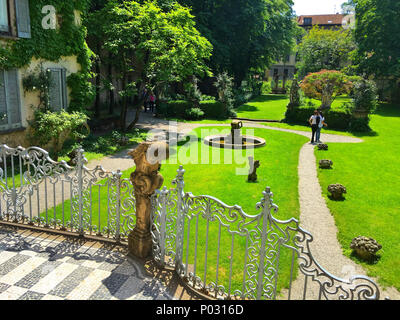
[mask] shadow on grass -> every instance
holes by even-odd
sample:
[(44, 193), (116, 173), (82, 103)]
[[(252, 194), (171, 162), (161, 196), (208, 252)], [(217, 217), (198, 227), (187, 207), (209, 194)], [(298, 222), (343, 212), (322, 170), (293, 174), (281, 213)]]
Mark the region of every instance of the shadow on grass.
[(353, 252), (350, 255), (350, 257), (359, 262), (368, 264), (369, 265), (373, 265), (377, 264), (380, 260), (381, 259), (381, 255), (376, 255), (372, 257), (369, 259), (364, 259), (358, 256), (355, 251), (351, 251)]
[(328, 195), (328, 198), (333, 201), (338, 202), (342, 202), (346, 200), (346, 198), (342, 196), (342, 197), (338, 199), (339, 198), (335, 198), (331, 195)]
[(264, 102), (271, 101), (284, 100), (288, 99), (288, 96), (286, 95), (273, 95), (269, 94), (271, 95), (262, 95), (255, 98), (250, 101), (251, 102)]
[(245, 112), (243, 111), (251, 112), (255, 112), (260, 110), (260, 109), (254, 106), (252, 106), (247, 104), (245, 105), (240, 106), (237, 110), (239, 112)]
[(374, 113), (374, 114), (385, 117), (400, 117), (400, 105), (391, 104), (385, 103), (381, 103), (377, 109)]

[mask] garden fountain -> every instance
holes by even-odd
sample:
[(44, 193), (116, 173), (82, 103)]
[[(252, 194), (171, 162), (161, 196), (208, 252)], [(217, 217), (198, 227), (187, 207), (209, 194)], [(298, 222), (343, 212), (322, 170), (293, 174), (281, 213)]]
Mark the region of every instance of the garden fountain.
[(209, 136), (204, 139), (204, 143), (213, 147), (223, 148), (230, 149), (249, 149), (262, 147), (266, 144), (265, 140), (259, 137), (245, 135), (241, 135), (241, 129), (243, 125), (242, 121), (234, 120), (231, 124), (231, 133), (228, 135), (215, 135)]

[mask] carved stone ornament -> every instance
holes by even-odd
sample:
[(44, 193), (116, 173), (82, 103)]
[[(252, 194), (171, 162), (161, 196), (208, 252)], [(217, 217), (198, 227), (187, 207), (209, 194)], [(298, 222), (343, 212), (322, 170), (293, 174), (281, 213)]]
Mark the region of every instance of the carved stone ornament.
[(164, 179), (159, 172), (161, 166), (161, 162), (169, 157), (169, 152), (168, 145), (164, 142), (145, 142), (127, 154), (131, 155), (136, 165), (136, 169), (131, 175), (130, 179), (134, 189), (136, 201), (136, 225), (134, 229), (130, 234), (128, 238), (128, 244), (130, 253), (140, 258), (145, 258), (150, 254), (152, 245), (150, 230), (151, 201), (150, 196), (163, 185)]

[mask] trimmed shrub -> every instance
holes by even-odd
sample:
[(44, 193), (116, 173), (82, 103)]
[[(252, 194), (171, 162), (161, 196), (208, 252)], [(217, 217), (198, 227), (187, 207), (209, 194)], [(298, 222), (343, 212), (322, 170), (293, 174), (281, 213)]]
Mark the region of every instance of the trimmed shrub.
[[(353, 119), (352, 114), (347, 112), (344, 110), (330, 110), (324, 112), (324, 116), (329, 127), (329, 128), (341, 130), (350, 130), (350, 124)], [(308, 121), (316, 108), (302, 107), (294, 109), (287, 109), (285, 116), (285, 122), (289, 123), (305, 125), (303, 124), (309, 124)]]
[[(199, 113), (198, 111), (193, 111), (194, 109), (198, 109), (204, 113), (201, 117), (212, 119), (224, 119), (231, 115), (228, 114), (227, 116), (224, 104), (221, 102), (213, 100), (200, 101), (199, 108), (193, 108), (189, 101), (179, 100), (174, 101), (170, 101), (165, 103), (160, 103), (157, 109), (158, 115), (165, 117), (174, 117), (183, 119), (187, 119), (191, 120), (189, 114), (198, 117)], [(197, 120), (197, 118), (192, 120)]]
[(189, 120), (198, 120), (203, 118), (204, 116), (204, 112), (199, 108), (191, 108), (186, 111), (186, 119)]
[(264, 95), (270, 94), (272, 90), (271, 85), (271, 83), (267, 81), (264, 81), (261, 88), (261, 94)]
[(222, 119), (227, 118), (227, 116), (224, 104), (222, 102), (213, 100), (209, 100), (207, 101), (201, 101), (200, 104), (200, 108), (204, 113), (206, 118), (217, 119)]

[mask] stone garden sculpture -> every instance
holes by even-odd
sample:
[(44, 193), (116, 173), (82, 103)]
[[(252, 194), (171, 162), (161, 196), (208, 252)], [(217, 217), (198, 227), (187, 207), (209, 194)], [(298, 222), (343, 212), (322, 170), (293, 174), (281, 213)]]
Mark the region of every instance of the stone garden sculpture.
[(260, 162), (261, 161), (257, 160), (255, 162), (253, 157), (249, 157), (250, 171), (249, 169), (248, 181), (251, 182), (256, 182), (258, 178), (256, 172), (257, 170), (260, 166)]

